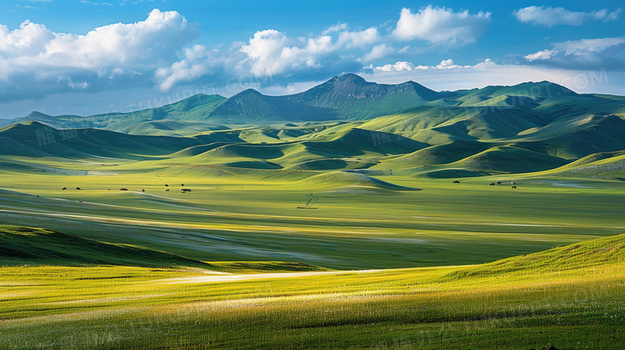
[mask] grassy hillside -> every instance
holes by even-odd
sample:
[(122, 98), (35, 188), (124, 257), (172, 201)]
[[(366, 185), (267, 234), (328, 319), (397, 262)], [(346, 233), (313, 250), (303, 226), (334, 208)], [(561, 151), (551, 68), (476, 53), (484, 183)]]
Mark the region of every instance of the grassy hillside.
[(210, 264), (164, 252), (151, 250), (130, 245), (106, 243), (74, 236), (46, 229), (15, 226), (0, 226), (0, 266), (17, 265), (59, 265), (64, 266), (109, 265), (156, 267), (169, 267), (180, 266), (210, 268)]
[[(85, 125), (147, 136), (130, 135), (90, 128), (55, 129), (37, 122), (11, 125), (0, 130), (0, 161), (8, 168), (27, 171), (47, 171), (57, 173), (89, 172), (124, 173), (137, 168), (121, 160), (142, 160), (140, 168), (149, 171), (177, 168), (179, 172), (201, 171), (202, 167), (223, 167), (227, 175), (230, 168), (246, 170), (289, 170), (309, 172), (308, 177), (324, 171), (350, 171), (354, 170), (397, 171), (407, 174), (440, 177), (466, 177), (552, 170), (592, 154), (625, 150), (625, 122), (618, 114), (625, 108), (624, 99), (603, 95), (580, 95), (555, 84), (543, 82), (448, 92), (435, 92), (413, 82), (395, 85), (374, 84), (348, 73), (299, 94), (284, 96), (266, 96), (250, 89), (227, 99), (216, 96), (197, 95), (167, 106), (126, 114), (79, 117), (82, 124), (75, 124), (69, 116), (53, 117), (35, 113), (30, 117), (52, 125)], [(90, 164), (102, 159), (102, 168)], [(187, 135), (187, 137), (172, 137), (166, 135)]]

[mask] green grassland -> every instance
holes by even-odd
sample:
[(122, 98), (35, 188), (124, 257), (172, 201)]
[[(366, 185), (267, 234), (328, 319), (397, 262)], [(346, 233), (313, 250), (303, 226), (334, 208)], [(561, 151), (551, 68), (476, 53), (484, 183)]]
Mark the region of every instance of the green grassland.
[[(580, 180), (536, 177), (504, 179), (506, 183), (515, 180), (519, 189), (513, 190), (510, 185), (488, 186), (495, 178), (468, 178), (455, 185), (448, 179), (417, 178), (391, 175), (374, 178), (355, 173), (333, 172), (301, 178), (301, 174), (271, 170), (239, 174), (234, 167), (221, 176), (207, 177), (191, 174), (174, 175), (161, 171), (143, 174), (96, 176), (74, 176), (32, 173), (6, 173), (0, 176), (0, 181), (6, 185), (1, 191), (0, 220), (7, 224), (44, 227), (84, 238), (145, 247), (203, 261), (245, 260), (292, 261), (340, 269), (392, 268), (483, 263), (519, 254), (535, 252), (556, 246), (623, 232), (622, 212), (625, 206), (622, 197), (625, 187), (619, 180)], [(300, 209), (308, 200), (307, 194), (314, 194), (318, 199), (314, 209)], [(181, 193), (182, 183), (193, 192)]]
[[(97, 348), (417, 348), (421, 349), (466, 348), (538, 349), (549, 344), (562, 348), (617, 348), (622, 341), (624, 299), (623, 258), (623, 184), (620, 180), (571, 178), (539, 173), (463, 178), (456, 184), (450, 180), (380, 172), (379, 177), (350, 172), (246, 169), (210, 165), (157, 167), (151, 164), (166, 159), (127, 161), (128, 172), (72, 175), (16, 169), (0, 173), (0, 222), (16, 226), (3, 226), (0, 240), (2, 255), (0, 306), (0, 332), (4, 348)], [(41, 162), (57, 168), (73, 166), (51, 158)], [(318, 198), (312, 209), (304, 209), (310, 193)], [(500, 179), (503, 185), (489, 186)], [(181, 187), (193, 190), (182, 194)], [(511, 190), (511, 180), (519, 187)]]
[(622, 97), (579, 94), (547, 82), (439, 93), (412, 82), (391, 86), (370, 83), (348, 74), (293, 96), (265, 96), (250, 89), (230, 98), (199, 95), (162, 107), (134, 112), (81, 117), (32, 114), (30, 120), (0, 128), (0, 349), (107, 349), (298, 348), (539, 349), (553, 345), (559, 349), (616, 348), (625, 342), (624, 296), (625, 128)]

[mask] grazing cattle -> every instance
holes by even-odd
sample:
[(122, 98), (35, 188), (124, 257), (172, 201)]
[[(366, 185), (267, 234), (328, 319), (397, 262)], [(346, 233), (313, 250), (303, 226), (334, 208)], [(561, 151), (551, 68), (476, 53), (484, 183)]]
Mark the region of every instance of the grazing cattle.
[(452, 182), (454, 183), (459, 183), (461, 182), (456, 180), (454, 181)]
[(63, 187), (62, 190), (67, 190), (67, 188), (65, 187)]
[(184, 188), (180, 190), (182, 191), (180, 192), (184, 193), (191, 192), (191, 189), (186, 189)]
[(142, 192), (145, 192), (145, 189), (142, 189)]
[(165, 187), (169, 187), (168, 184), (165, 184)]
[(497, 185), (501, 185), (502, 181), (497, 181)]
[(517, 189), (517, 186), (512, 186), (512, 189)]
[(512, 181), (511, 184), (512, 185), (516, 185), (516, 182)]
[(126, 188), (120, 188), (120, 191), (128, 191), (128, 189)]
[(167, 191), (171, 191), (168, 189), (164, 190)]
[(81, 190), (81, 188), (80, 187), (76, 187), (76, 190)]
[(182, 184), (180, 185), (184, 187), (186, 185)]
[(490, 186), (495, 186), (495, 183), (490, 183)]

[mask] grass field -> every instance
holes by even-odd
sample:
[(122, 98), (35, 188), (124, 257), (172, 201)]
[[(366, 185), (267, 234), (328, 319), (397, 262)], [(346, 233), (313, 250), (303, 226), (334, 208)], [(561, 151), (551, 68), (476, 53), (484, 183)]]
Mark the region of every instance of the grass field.
[[(204, 165), (159, 169), (153, 160), (127, 163), (127, 172), (96, 172), (101, 163), (85, 174), (0, 171), (0, 225), (0, 242), (0, 348), (16, 349), (203, 348), (450, 348), (527, 349), (553, 345), (560, 349), (613, 349), (623, 343), (625, 301), (623, 268), (625, 184), (618, 180), (565, 178), (543, 173), (466, 178), (452, 184), (452, 180), (381, 171), (375, 178), (356, 173), (245, 169)], [(83, 169), (85, 162), (62, 164), (67, 169)], [(319, 200), (308, 209), (302, 209), (312, 194)], [(60, 167), (58, 160), (42, 158), (40, 163)], [(502, 185), (488, 185), (501, 179)], [(181, 194), (182, 187), (193, 191)]]
[(0, 282), (2, 290), (0, 309), (2, 346), (6, 348), (100, 349), (123, 348), (418, 348), (426, 349), (457, 348), (527, 349), (553, 345), (560, 349), (587, 348), (616, 349), (622, 346), (625, 303), (623, 267), (625, 236), (620, 235), (483, 265), (371, 271), (334, 271), (291, 274), (221, 274), (193, 269), (162, 269), (120, 266), (78, 267), (3, 267)]
[[(249, 260), (294, 261), (338, 269), (367, 269), (470, 264), (486, 262), (604, 236), (623, 233), (625, 225), (622, 219), (625, 203), (622, 198), (625, 187), (620, 181), (543, 178), (514, 178), (519, 189), (513, 190), (510, 185), (488, 186), (495, 178), (464, 179), (459, 185), (447, 179), (442, 180), (396, 176), (378, 177), (383, 180), (415, 190), (396, 190), (381, 183), (364, 181), (362, 175), (339, 173), (293, 181), (289, 176), (263, 179), (242, 175), (215, 177), (161, 175), (157, 173), (105, 176), (74, 176), (1, 173), (0, 223), (44, 227), (83, 237), (114, 243), (138, 245), (203, 261)], [(311, 193), (319, 198), (314, 210), (297, 209), (305, 205)], [(182, 183), (193, 192), (181, 193)]]

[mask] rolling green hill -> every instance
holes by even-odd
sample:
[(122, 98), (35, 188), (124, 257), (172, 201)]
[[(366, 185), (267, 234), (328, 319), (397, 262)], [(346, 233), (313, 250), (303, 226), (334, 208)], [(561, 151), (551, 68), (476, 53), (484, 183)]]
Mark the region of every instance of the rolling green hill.
[(479, 276), (499, 276), (512, 273), (520, 275), (532, 275), (544, 273), (562, 272), (587, 268), (600, 268), (607, 265), (620, 265), (625, 263), (625, 234), (621, 234), (589, 241), (577, 243), (540, 252), (508, 258), (477, 266), (470, 267), (456, 271), (444, 277), (443, 281), (449, 278), (467, 278)]
[[(153, 170), (180, 167), (222, 166), (227, 168), (269, 170), (289, 169), (310, 172), (309, 177), (324, 171), (341, 171), (369, 169), (389, 171), (395, 169), (414, 174), (432, 174), (436, 176), (471, 176), (552, 170), (592, 154), (625, 150), (625, 99), (606, 95), (581, 95), (556, 84), (545, 82), (519, 84), (514, 86), (490, 86), (479, 89), (436, 92), (413, 82), (393, 85), (370, 83), (356, 75), (348, 74), (332, 79), (299, 94), (283, 96), (267, 96), (253, 90), (246, 90), (228, 99), (214, 95), (196, 95), (169, 105), (125, 114), (105, 114), (90, 116), (49, 116), (35, 112), (23, 119), (39, 120), (13, 124), (0, 129), (0, 159), (6, 167), (14, 170), (43, 169), (34, 159), (120, 159), (142, 161), (141, 168)], [(105, 171), (129, 171), (129, 167), (119, 166)], [(61, 163), (50, 165), (54, 169), (67, 167)]]
[(163, 136), (150, 136), (130, 135), (98, 129), (80, 129), (58, 130), (38, 122), (28, 122), (21, 124), (13, 124), (0, 130), (0, 142), (2, 146), (2, 155), (34, 157), (85, 158), (104, 157), (138, 159), (145, 156), (169, 154), (184, 148), (200, 144), (198, 140), (190, 138)]

